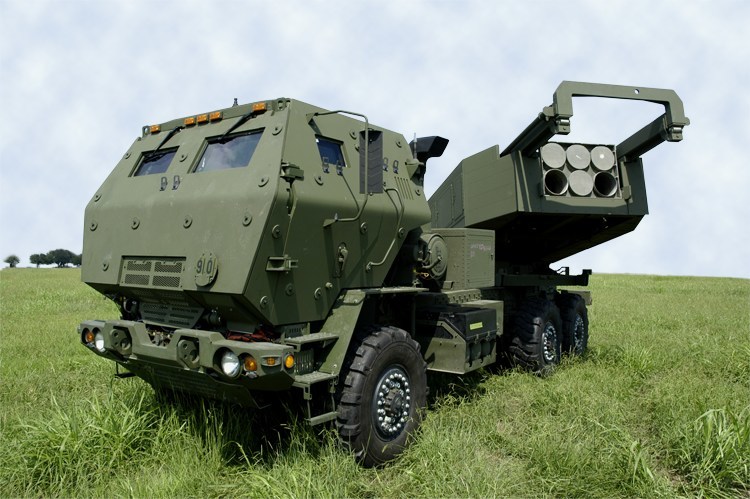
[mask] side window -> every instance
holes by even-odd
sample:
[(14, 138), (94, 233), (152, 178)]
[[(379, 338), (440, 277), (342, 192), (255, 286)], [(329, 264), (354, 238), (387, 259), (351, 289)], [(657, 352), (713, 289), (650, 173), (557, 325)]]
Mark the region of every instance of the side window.
[(244, 167), (248, 165), (253, 155), (263, 131), (257, 131), (247, 134), (231, 136), (223, 140), (215, 139), (210, 140), (194, 171), (195, 173), (227, 169)]
[(155, 153), (147, 152), (143, 154), (141, 161), (132, 176), (140, 176), (164, 173), (168, 168), (172, 160), (176, 153), (177, 149), (173, 149), (169, 150), (160, 150)]
[(330, 165), (342, 167), (346, 165), (340, 143), (331, 140), (318, 137), (316, 139), (317, 145), (323, 166), (325, 167)]

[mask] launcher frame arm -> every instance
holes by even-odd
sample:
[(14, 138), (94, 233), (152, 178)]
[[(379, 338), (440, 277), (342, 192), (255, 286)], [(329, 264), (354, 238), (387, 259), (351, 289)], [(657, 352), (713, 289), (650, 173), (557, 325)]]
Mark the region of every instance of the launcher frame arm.
[(662, 104), (666, 110), (663, 114), (621, 142), (617, 147), (618, 158), (628, 161), (635, 159), (664, 141), (675, 142), (682, 140), (682, 129), (691, 122), (685, 115), (682, 101), (673, 90), (652, 88), (568, 81), (562, 81), (553, 95), (553, 104), (544, 108), (530, 125), (502, 152), (501, 156), (520, 150), (526, 156), (546, 143), (556, 134), (565, 135), (570, 134), (570, 119), (573, 115), (572, 97), (597, 97), (645, 101)]

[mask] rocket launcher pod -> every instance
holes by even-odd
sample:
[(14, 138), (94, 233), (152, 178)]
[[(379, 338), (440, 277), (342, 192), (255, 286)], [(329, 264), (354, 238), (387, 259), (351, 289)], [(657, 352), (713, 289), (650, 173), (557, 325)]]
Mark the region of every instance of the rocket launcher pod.
[[(664, 141), (676, 142), (682, 140), (682, 128), (690, 123), (685, 116), (681, 99), (671, 90), (564, 81), (555, 91), (552, 105), (545, 107), (527, 128), (501, 152), (496, 145), (463, 160), (436, 191), (429, 201), (432, 217), (432, 227), (459, 227), (495, 230), (498, 266), (532, 265), (539, 268), (632, 231), (648, 211), (641, 155)], [(570, 134), (570, 119), (573, 115), (572, 98), (585, 96), (647, 101), (664, 105), (665, 113), (617, 145), (591, 144), (570, 144), (550, 141), (554, 136)]]

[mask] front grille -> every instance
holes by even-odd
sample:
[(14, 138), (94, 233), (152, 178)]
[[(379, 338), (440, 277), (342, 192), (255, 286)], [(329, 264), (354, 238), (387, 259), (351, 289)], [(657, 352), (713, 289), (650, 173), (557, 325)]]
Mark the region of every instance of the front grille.
[(139, 287), (147, 287), (173, 289), (182, 289), (182, 274), (184, 267), (185, 258), (150, 258), (124, 257), (122, 261), (120, 281), (120, 285)]
[(140, 310), (141, 316), (144, 321), (162, 325), (166, 325), (181, 328), (193, 328), (200, 318), (203, 312), (202, 307), (193, 307), (185, 305), (143, 302), (140, 306)]
[(152, 279), (152, 285), (156, 287), (178, 288), (181, 287), (181, 280), (180, 276), (172, 276), (154, 275)]
[(162, 261), (158, 260), (154, 262), (154, 272), (171, 273), (181, 273), (183, 268), (183, 260), (167, 261)]
[(141, 272), (150, 272), (152, 268), (152, 262), (148, 261), (126, 260), (125, 266), (128, 271)]
[(123, 283), (126, 284), (141, 286), (149, 286), (149, 276), (140, 274), (126, 274), (123, 279)]

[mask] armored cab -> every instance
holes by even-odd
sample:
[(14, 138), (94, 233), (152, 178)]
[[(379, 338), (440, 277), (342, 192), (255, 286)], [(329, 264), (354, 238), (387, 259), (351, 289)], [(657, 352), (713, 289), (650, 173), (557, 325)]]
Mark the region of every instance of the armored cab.
[[(582, 355), (588, 342), (588, 293), (563, 287), (587, 284), (588, 272), (575, 276), (550, 271), (550, 263), (633, 230), (647, 210), (641, 154), (663, 141), (679, 141), (687, 121), (677, 94), (668, 90), (563, 82), (554, 94), (554, 101), (502, 153), (497, 145), (464, 159), (428, 202), (422, 187), (428, 159), (441, 155), (449, 141), (433, 135), (407, 143), (402, 135), (370, 124), (366, 115), (347, 111), (330, 111), (287, 98), (233, 106), (145, 127), (86, 207), (81, 279), (117, 304), (121, 317), (86, 321), (77, 327), (81, 343), (92, 352), (115, 363), (117, 377), (140, 377), (158, 391), (208, 397), (261, 409), (271, 406), (280, 391), (293, 391), (305, 419), (311, 424), (334, 422), (342, 440), (364, 466), (379, 465), (399, 455), (419, 425), (427, 399), (427, 370), (460, 375), (496, 364), (517, 365), (537, 373), (551, 371), (563, 354)], [(665, 114), (620, 144), (567, 144), (550, 139), (569, 132), (574, 95), (646, 100), (665, 105)]]
[(406, 234), (429, 221), (430, 215), (408, 144), (401, 135), (378, 128), (364, 127), (360, 121), (288, 98), (229, 108), (146, 127), (87, 206), (82, 280), (104, 294), (116, 297), (128, 315), (163, 326), (194, 328), (197, 324), (227, 327), (229, 331), (253, 333), (260, 326), (311, 322), (325, 319), (342, 289), (381, 287)]
[[(337, 334), (325, 332), (311, 337), (344, 301), (346, 289), (379, 289), (400, 275), (391, 269), (405, 238), (430, 220), (419, 165), (402, 136), (336, 112), (330, 112), (292, 99), (276, 99), (194, 115), (145, 128), (86, 207), (82, 280), (115, 301), (121, 309), (121, 321), (82, 325), (83, 341), (142, 378), (157, 388), (192, 392), (258, 406), (263, 396), (252, 391), (290, 389), (294, 383), (309, 388), (302, 376), (318, 371)], [(323, 374), (309, 380), (327, 382), (340, 371), (345, 346)], [(222, 366), (238, 367), (230, 377)]]

